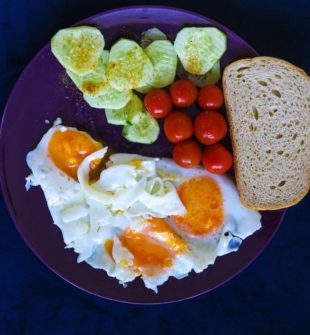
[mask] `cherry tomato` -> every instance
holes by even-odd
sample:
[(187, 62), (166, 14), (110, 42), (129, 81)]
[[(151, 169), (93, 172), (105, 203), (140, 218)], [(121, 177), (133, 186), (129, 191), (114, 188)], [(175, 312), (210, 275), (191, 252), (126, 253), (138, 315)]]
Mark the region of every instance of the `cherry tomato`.
[(208, 145), (213, 144), (224, 138), (227, 132), (227, 124), (223, 116), (219, 112), (215, 111), (204, 111), (196, 116), (194, 123), (194, 129), (195, 137), (203, 144)]
[(170, 93), (172, 100), (173, 104), (178, 107), (182, 107), (182, 108), (191, 106), (196, 100), (197, 99), (198, 91), (196, 87), (193, 83), (192, 81), (183, 79), (175, 82), (174, 82), (170, 88)]
[(176, 163), (182, 167), (186, 168), (190, 168), (194, 167), (200, 163), (202, 155), (201, 149), (197, 142), (193, 140), (189, 139), (189, 140), (184, 141), (175, 145), (173, 149), (172, 156)]
[(224, 102), (223, 92), (222, 92), (221, 88), (216, 85), (205, 85), (200, 91), (198, 95), (198, 102), (199, 106), (203, 109), (218, 109), (222, 107)]
[(168, 140), (173, 143), (177, 143), (192, 137), (194, 130), (193, 123), (191, 119), (185, 114), (181, 112), (172, 112), (165, 118), (164, 123), (164, 132)]
[(206, 147), (203, 152), (202, 159), (204, 167), (211, 173), (218, 174), (223, 174), (227, 172), (231, 167), (233, 162), (233, 156), (222, 144), (218, 143)]
[(153, 89), (145, 96), (144, 100), (144, 104), (149, 113), (155, 118), (162, 118), (166, 116), (171, 111), (172, 107), (172, 102), (170, 97), (168, 93), (165, 91), (161, 89)]

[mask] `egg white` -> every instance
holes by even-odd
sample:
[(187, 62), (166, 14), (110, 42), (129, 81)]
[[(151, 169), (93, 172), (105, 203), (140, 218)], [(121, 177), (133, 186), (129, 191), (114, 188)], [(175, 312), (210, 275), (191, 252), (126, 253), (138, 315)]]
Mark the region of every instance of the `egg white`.
[(89, 224), (88, 207), (83, 193), (78, 182), (68, 176), (57, 168), (51, 160), (48, 154), (48, 143), (53, 134), (57, 130), (65, 130), (65, 127), (59, 125), (51, 128), (48, 131), (43, 137), (35, 149), (27, 154), (26, 160), (28, 165), (32, 172), (30, 179), (32, 184), (40, 185), (44, 193), (47, 203), (49, 209), (54, 222), (62, 231), (65, 243), (68, 244), (84, 235), (89, 230)]
[[(101, 172), (100, 177), (98, 181), (90, 185), (89, 181), (90, 163), (96, 159), (101, 159), (107, 154), (107, 148), (103, 148), (85, 158), (78, 170), (78, 179), (87, 199), (97, 200), (115, 212), (121, 211), (125, 217), (144, 216), (166, 217), (170, 215), (184, 215), (185, 209), (181, 201), (173, 184), (157, 175), (155, 159), (145, 157), (142, 160), (140, 155), (138, 159), (136, 155), (125, 154), (124, 158), (121, 154), (111, 155), (109, 163), (107, 168)], [(137, 168), (134, 164), (137, 159), (140, 163)]]

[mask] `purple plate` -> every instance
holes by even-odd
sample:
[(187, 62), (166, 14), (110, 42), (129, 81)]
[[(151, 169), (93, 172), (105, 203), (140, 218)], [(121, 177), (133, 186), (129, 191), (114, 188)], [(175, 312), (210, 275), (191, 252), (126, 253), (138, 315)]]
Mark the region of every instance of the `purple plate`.
[[(239, 251), (217, 259), (215, 264), (199, 275), (193, 273), (181, 280), (171, 279), (160, 288), (158, 295), (145, 288), (141, 280), (136, 280), (124, 289), (115, 279), (108, 277), (104, 271), (93, 269), (85, 263), (77, 264), (77, 255), (71, 250), (65, 250), (61, 232), (52, 222), (42, 191), (38, 188), (33, 188), (28, 192), (24, 191), (25, 177), (30, 173), (25, 160), (27, 152), (34, 148), (50, 126), (44, 120), (52, 121), (61, 115), (64, 124), (86, 130), (95, 137), (103, 140), (120, 152), (133, 152), (154, 156), (169, 156), (172, 148), (162, 135), (156, 143), (150, 146), (128, 143), (121, 135), (121, 127), (108, 125), (102, 111), (89, 108), (83, 101), (80, 95), (67, 78), (63, 69), (51, 53), (48, 43), (35, 57), (24, 71), (15, 86), (8, 101), (2, 121), (0, 144), (0, 176), (5, 201), (17, 229), (31, 249), (44, 264), (64, 279), (79, 288), (98, 296), (117, 301), (132, 303), (149, 304), (164, 303), (182, 300), (205, 293), (226, 282), (236, 275), (252, 262), (271, 240), (283, 218), (286, 210), (263, 212), (262, 229), (247, 239), (243, 243)], [(197, 14), (179, 9), (149, 6), (118, 9), (98, 14), (79, 23), (97, 26), (104, 34), (108, 47), (121, 36), (136, 38), (145, 30), (155, 26), (164, 31), (172, 40), (183, 25), (209, 25), (216, 26), (228, 35), (228, 49), (222, 60), (222, 67), (237, 59), (257, 55), (254, 49), (228, 29), (212, 20)]]

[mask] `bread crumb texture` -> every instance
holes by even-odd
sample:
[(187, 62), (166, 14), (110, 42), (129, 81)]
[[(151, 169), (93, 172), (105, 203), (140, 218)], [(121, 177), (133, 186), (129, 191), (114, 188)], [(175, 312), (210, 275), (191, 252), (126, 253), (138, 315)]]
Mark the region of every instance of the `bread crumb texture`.
[(246, 206), (255, 209), (277, 209), (287, 207), (294, 204), (303, 198), (309, 190), (310, 184), (310, 83), (309, 76), (300, 69), (287, 62), (270, 57), (257, 57), (252, 59), (241, 60), (231, 64), (225, 69), (223, 80), (225, 99), (233, 145), (235, 162), (237, 184), (241, 199)]

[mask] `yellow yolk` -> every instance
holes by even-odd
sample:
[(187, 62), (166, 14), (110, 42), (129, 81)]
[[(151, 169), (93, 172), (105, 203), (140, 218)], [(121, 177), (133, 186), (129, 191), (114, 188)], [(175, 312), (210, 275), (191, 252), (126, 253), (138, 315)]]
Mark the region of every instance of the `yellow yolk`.
[(89, 182), (92, 183), (98, 180), (100, 176), (101, 171), (102, 171), (101, 167), (102, 163), (103, 160), (99, 158), (92, 160), (89, 165)]
[(142, 168), (142, 164), (141, 160), (135, 159), (130, 161), (130, 165), (134, 166), (135, 168), (140, 169)]
[(91, 184), (99, 180), (100, 179), (100, 175), (103, 170), (106, 169), (106, 165), (110, 157), (112, 153), (113, 155), (113, 150), (109, 147), (107, 152), (102, 159), (98, 158), (91, 161), (89, 167), (89, 183)]
[[(176, 255), (184, 251), (186, 246), (185, 242), (173, 231), (164, 219), (155, 218), (148, 221), (145, 228), (140, 231), (135, 231), (131, 229), (127, 229), (120, 237), (121, 244), (128, 249), (134, 257), (134, 265), (141, 270), (142, 273), (149, 276), (155, 276), (173, 265), (173, 261)], [(160, 236), (163, 237), (161, 240)]]
[(164, 240), (169, 246), (171, 248), (177, 253), (175, 254), (179, 254), (185, 251), (186, 245), (185, 241), (179, 236), (175, 233), (175, 232), (169, 225), (166, 221), (165, 219), (152, 217), (151, 219), (147, 220), (148, 224), (143, 230), (144, 233), (147, 233), (154, 237), (156, 237), (161, 240)]
[(57, 167), (69, 176), (76, 180), (77, 180), (77, 172), (78, 168), (85, 157), (98, 150), (102, 148), (102, 144), (93, 140), (89, 135), (83, 132), (72, 130), (66, 130), (64, 131), (56, 130), (53, 134), (49, 142), (48, 149), (49, 154), (52, 160)]
[(186, 181), (179, 186), (178, 191), (179, 196), (186, 209), (186, 214), (183, 216), (174, 216), (173, 219), (179, 228), (191, 235), (200, 236), (205, 236), (216, 231), (222, 224), (224, 215), (222, 193), (217, 183), (211, 177), (195, 177), (197, 178), (192, 178)]
[(104, 248), (108, 255), (114, 260), (112, 250), (113, 250), (113, 246), (114, 244), (113, 240), (109, 240), (111, 239), (107, 240), (106, 240), (104, 244)]

